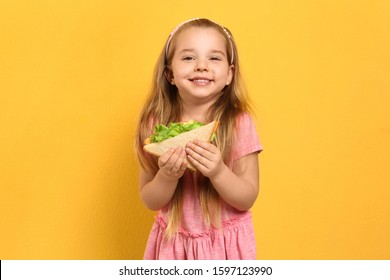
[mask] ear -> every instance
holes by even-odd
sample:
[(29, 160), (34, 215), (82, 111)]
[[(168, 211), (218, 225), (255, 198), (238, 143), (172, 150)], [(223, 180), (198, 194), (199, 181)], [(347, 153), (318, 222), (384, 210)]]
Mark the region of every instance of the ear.
[(234, 66), (233, 64), (229, 66), (227, 78), (226, 83), (226, 85), (229, 85), (233, 79), (234, 75)]
[(173, 74), (170, 68), (166, 67), (165, 67), (164, 71), (164, 75), (166, 79), (170, 84), (174, 85), (174, 79)]

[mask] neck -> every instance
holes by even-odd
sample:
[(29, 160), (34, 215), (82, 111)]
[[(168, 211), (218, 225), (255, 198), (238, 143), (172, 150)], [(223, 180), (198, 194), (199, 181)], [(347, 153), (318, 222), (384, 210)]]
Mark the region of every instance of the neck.
[(181, 121), (185, 121), (194, 120), (202, 122), (206, 122), (206, 114), (211, 106), (213, 104), (197, 104), (199, 105), (184, 103), (183, 101), (182, 106), (182, 114)]

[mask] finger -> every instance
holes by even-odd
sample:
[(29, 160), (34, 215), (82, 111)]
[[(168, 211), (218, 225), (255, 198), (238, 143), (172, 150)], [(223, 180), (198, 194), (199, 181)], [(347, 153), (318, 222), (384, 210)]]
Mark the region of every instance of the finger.
[(187, 161), (185, 157), (181, 165), (179, 171), (178, 169), (178, 174), (180, 175), (184, 174), (185, 170), (186, 172), (187, 166)]
[(204, 173), (207, 169), (207, 167), (203, 165), (198, 161), (190, 155), (187, 156), (187, 157), (189, 161), (196, 169), (202, 173)]
[(182, 153), (183, 149), (182, 147), (177, 147), (174, 151), (174, 152), (166, 163), (165, 166), (168, 170), (172, 170), (176, 163)]
[(188, 150), (187, 151), (186, 149), (187, 153), (191, 152), (191, 151), (208, 159), (210, 159), (212, 158), (214, 154), (210, 152), (210, 151), (206, 149), (201, 146), (197, 145), (194, 143), (188, 143), (187, 146)]
[(218, 148), (214, 145), (208, 142), (203, 141), (199, 140), (194, 140), (193, 143), (196, 146), (200, 147), (205, 150), (213, 154), (216, 154), (218, 150)]
[(187, 151), (188, 156), (192, 163), (198, 163), (207, 168), (210, 165), (211, 161), (207, 158), (203, 156), (195, 151), (191, 149), (187, 148), (186, 153)]
[(160, 164), (159, 163), (159, 167), (160, 165), (161, 167), (165, 165), (171, 157), (172, 155), (175, 151), (174, 149), (170, 149), (167, 151), (162, 155), (160, 157), (158, 160)]
[[(180, 147), (177, 152), (180, 151), (181, 151), (180, 155), (177, 158), (171, 170), (171, 171), (175, 172), (179, 172), (185, 160), (186, 154), (184, 149)], [(176, 152), (175, 153), (174, 155), (176, 155)]]

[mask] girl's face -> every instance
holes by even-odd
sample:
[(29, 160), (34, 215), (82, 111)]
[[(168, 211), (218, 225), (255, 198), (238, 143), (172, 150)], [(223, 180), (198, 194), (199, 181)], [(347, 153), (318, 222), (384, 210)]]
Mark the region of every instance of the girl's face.
[(189, 101), (198, 104), (212, 103), (217, 100), (223, 88), (230, 83), (233, 77), (233, 66), (229, 65), (226, 47), (227, 43), (225, 37), (216, 30), (212, 28), (191, 27), (180, 32), (175, 39), (175, 49), (171, 65), (171, 83), (177, 86), (181, 98), (183, 102)]

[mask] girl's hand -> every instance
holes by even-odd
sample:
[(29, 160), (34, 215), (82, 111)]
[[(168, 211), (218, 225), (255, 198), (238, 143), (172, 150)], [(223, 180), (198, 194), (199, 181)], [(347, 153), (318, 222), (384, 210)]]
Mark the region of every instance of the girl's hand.
[(177, 147), (179, 148), (169, 150), (159, 157), (158, 161), (158, 165), (160, 169), (159, 171), (168, 179), (173, 180), (178, 180), (184, 173), (187, 167), (186, 155), (185, 150), (181, 147)]
[(186, 148), (186, 152), (191, 163), (205, 176), (210, 178), (214, 177), (220, 173), (226, 166), (223, 161), (221, 152), (216, 146), (210, 143), (198, 140), (194, 140), (194, 141), (187, 144)]

